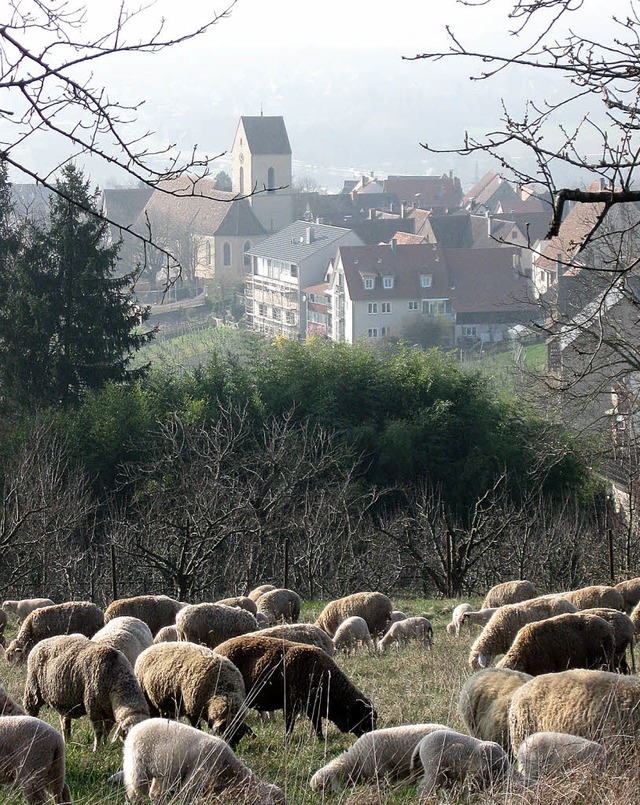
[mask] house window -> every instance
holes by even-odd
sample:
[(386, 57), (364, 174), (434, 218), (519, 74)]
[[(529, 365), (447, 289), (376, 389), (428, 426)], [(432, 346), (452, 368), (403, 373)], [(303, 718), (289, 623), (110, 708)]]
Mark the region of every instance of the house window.
[(259, 304), (258, 309), (259, 315), (265, 317), (266, 317), (267, 313), (267, 308), (265, 304)]
[(378, 304), (375, 302), (370, 302), (372, 303), (368, 303), (368, 313), (371, 314), (377, 314), (378, 312)]
[(225, 242), (223, 246), (223, 266), (231, 266), (231, 246), (229, 242)]
[(463, 325), (462, 329), (462, 333), (463, 337), (468, 338), (477, 338), (477, 325)]
[(206, 244), (205, 248), (206, 256), (206, 265), (209, 266), (211, 265), (212, 257), (211, 245), (210, 241), (207, 241)]
[(392, 302), (382, 302), (381, 305), (381, 311), (383, 314), (386, 313), (390, 314), (392, 312), (391, 303)]
[(295, 324), (295, 314), (293, 311), (287, 310), (285, 313), (285, 320), (287, 324)]
[(368, 337), (371, 338), (377, 338), (378, 336), (378, 329), (376, 328), (369, 328), (368, 331)]
[(408, 310), (411, 311), (418, 311), (419, 309), (419, 302), (417, 301), (409, 301), (408, 304)]
[(426, 288), (431, 287), (432, 285), (432, 275), (428, 274), (422, 274), (420, 278), (421, 287)]
[(246, 241), (243, 246), (244, 256), (244, 264), (245, 268), (249, 268), (251, 265), (251, 256), (247, 253), (251, 247), (250, 241)]
[(383, 280), (383, 287), (386, 289), (392, 289), (394, 286), (394, 278), (392, 277), (384, 277)]
[(291, 265), (290, 270), (290, 274), (292, 278), (297, 278), (298, 276), (298, 266), (296, 265)]
[(374, 277), (364, 277), (363, 281), (364, 283), (364, 287), (366, 290), (370, 290), (374, 288)]
[(273, 311), (272, 318), (277, 321), (281, 321), (281, 309), (278, 307), (273, 307)]
[(239, 190), (240, 194), (244, 194), (244, 168), (240, 166), (239, 175)]
[(430, 316), (445, 316), (448, 312), (449, 304), (449, 300), (423, 300), (423, 313), (424, 313)]
[(275, 171), (273, 167), (269, 167), (267, 177), (267, 192), (273, 192), (275, 189)]
[(387, 326), (381, 328), (381, 337), (384, 337), (389, 335), (390, 334), (391, 328)]

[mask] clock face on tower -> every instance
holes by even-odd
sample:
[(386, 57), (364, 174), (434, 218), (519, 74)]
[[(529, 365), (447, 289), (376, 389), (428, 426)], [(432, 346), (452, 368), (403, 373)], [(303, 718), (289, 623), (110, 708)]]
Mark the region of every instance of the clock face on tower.
[(244, 161), (244, 156), (242, 152), (239, 155), (239, 162), (242, 164)]

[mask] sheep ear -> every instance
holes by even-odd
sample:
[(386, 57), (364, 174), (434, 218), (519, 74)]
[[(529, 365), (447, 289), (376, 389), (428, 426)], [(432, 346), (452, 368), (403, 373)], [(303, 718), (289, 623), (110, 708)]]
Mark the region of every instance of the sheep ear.
[(486, 655), (482, 654), (482, 653), (478, 655), (477, 661), (478, 665), (480, 668), (484, 668), (488, 667), (488, 664), (486, 656)]
[(122, 736), (123, 738), (120, 726), (117, 726), (111, 741), (112, 744), (116, 743)]

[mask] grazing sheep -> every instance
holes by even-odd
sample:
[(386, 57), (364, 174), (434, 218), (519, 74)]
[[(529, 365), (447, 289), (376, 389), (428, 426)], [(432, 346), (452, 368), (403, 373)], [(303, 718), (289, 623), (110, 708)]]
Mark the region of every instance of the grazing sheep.
[(0, 687), (0, 716), (5, 716), (26, 715), (24, 710), (14, 701), (4, 688)]
[(469, 663), (473, 670), (488, 667), (495, 656), (506, 653), (509, 649), (519, 630), (526, 624), (558, 615), (576, 611), (576, 607), (560, 595), (542, 597), (519, 603), (502, 606), (498, 608), (472, 646), (469, 658)]
[(338, 628), (333, 639), (334, 651), (342, 650), (350, 654), (357, 650), (358, 645), (366, 645), (369, 649), (373, 648), (373, 642), (366, 621), (362, 618), (358, 616), (351, 616), (344, 621)]
[(510, 764), (508, 756), (499, 744), (480, 740), (448, 729), (441, 729), (426, 735), (420, 742), (414, 751), (412, 767), (417, 769), (421, 765), (424, 772), (424, 777), (418, 788), (420, 802), (425, 804), (438, 789), (461, 786), (467, 796), (474, 791), (481, 791), (502, 780), (509, 774)]
[(17, 715), (0, 719), (0, 785), (18, 785), (28, 805), (44, 805), (47, 801), (49, 792), (53, 797), (56, 805), (72, 805), (70, 790), (65, 780), (65, 749), (62, 737), (53, 727), (39, 719), (24, 715)]
[(636, 632), (640, 631), (640, 603), (635, 606), (629, 616), (635, 628)]
[(248, 597), (256, 603), (260, 596), (267, 592), (277, 589), (276, 585), (268, 584), (264, 584), (255, 588), (248, 593)]
[(233, 748), (248, 730), (244, 724), (245, 685), (240, 671), (226, 658), (203, 646), (185, 642), (175, 643), (169, 642), (154, 645), (142, 652), (135, 665), (135, 673), (149, 706), (151, 715), (177, 719), (185, 715), (193, 727), (197, 728), (203, 719), (216, 735), (225, 738)]
[(212, 649), (227, 639), (258, 630), (256, 618), (246, 610), (213, 603), (204, 603), (195, 605), (188, 605), (179, 612), (176, 621), (178, 640), (202, 644)]
[(475, 611), (471, 611), (463, 613), (461, 626), (466, 625), (471, 633), (471, 626), (474, 625), (484, 627), (499, 608), (500, 607), (493, 607), (491, 608), (486, 608)]
[(153, 637), (147, 624), (137, 618), (128, 616), (121, 616), (110, 621), (92, 637), (93, 642), (108, 646), (121, 651), (133, 667), (139, 654), (153, 644)]
[(541, 777), (551, 775), (555, 778), (560, 772), (564, 775), (575, 769), (591, 772), (594, 767), (601, 770), (605, 767), (606, 754), (603, 746), (596, 742), (571, 734), (555, 732), (538, 732), (527, 737), (518, 750), (517, 758), (518, 770), (527, 782), (535, 782)]
[(281, 788), (263, 782), (241, 761), (224, 741), (179, 722), (153, 718), (141, 723), (132, 729), (124, 743), (123, 776), (129, 802), (145, 802), (147, 797), (164, 802), (175, 801), (194, 803), (208, 801), (211, 796), (222, 795), (224, 803), (253, 803), (257, 805), (281, 805), (286, 801)]
[(640, 602), (640, 577), (617, 583), (614, 588), (620, 592), (623, 598), (624, 610), (628, 615)]
[(594, 585), (563, 593), (563, 596), (569, 601), (575, 605), (576, 609), (580, 610), (605, 607), (624, 611), (624, 600), (622, 595), (619, 591), (612, 587), (603, 585)]
[(509, 727), (514, 755), (528, 735), (541, 731), (564, 732), (602, 743), (614, 739), (623, 742), (635, 750), (640, 734), (640, 678), (607, 672), (581, 669), (574, 669), (535, 677), (515, 692), (509, 713)]
[(408, 616), (404, 612), (396, 610), (391, 611), (390, 618), (389, 617), (390, 624), (403, 620), (405, 620)]
[(135, 617), (147, 623), (154, 637), (161, 628), (175, 623), (177, 613), (186, 605), (165, 595), (141, 595), (128, 598), (115, 600), (108, 606), (105, 612), (105, 623), (116, 617), (127, 616)]
[(375, 637), (384, 634), (388, 627), (393, 606), (389, 598), (384, 594), (377, 592), (360, 592), (329, 602), (325, 607), (316, 621), (316, 625), (323, 629), (333, 638), (338, 627), (343, 621), (352, 616), (360, 616), (366, 621), (371, 635)]
[(511, 746), (508, 722), (508, 713), (514, 693), (533, 677), (526, 674), (508, 669), (487, 668), (477, 672), (467, 679), (460, 692), (458, 711), (467, 729), (472, 736), (484, 741), (493, 741), (502, 746), (508, 752)]
[(260, 634), (264, 636), (277, 638), (310, 645), (314, 645), (325, 651), (329, 656), (333, 656), (334, 652), (334, 644), (332, 640), (326, 633), (326, 632), (313, 624), (307, 623), (299, 623), (295, 624), (282, 624), (260, 630)]
[(257, 605), (252, 599), (246, 596), (237, 596), (216, 601), (215, 603), (233, 607), (236, 607), (244, 609), (248, 611), (255, 616), (257, 613)]
[(411, 779), (411, 761), (415, 748), (424, 736), (438, 730), (447, 729), (445, 725), (434, 723), (397, 726), (373, 731), (360, 736), (351, 747), (322, 767), (311, 777), (310, 784), (311, 790), (324, 790), (330, 787), (337, 794), (344, 785), (354, 785), (361, 781), (367, 782), (372, 781), (377, 785)]
[(297, 622), (300, 614), (301, 602), (300, 596), (294, 591), (284, 588), (279, 588), (262, 593), (257, 602), (257, 612), (266, 616), (270, 625), (274, 625), (281, 622)]
[(263, 636), (261, 633), (233, 638), (218, 646), (215, 650), (232, 661), (242, 673), (247, 693), (247, 705), (259, 711), (285, 710), (286, 736), (291, 735), (297, 715), (306, 715), (312, 722), (318, 737), (322, 739), (322, 718), (328, 718), (343, 732), (351, 732), (358, 736), (375, 728), (377, 715), (372, 703), (351, 681), (329, 656), (319, 648)]
[(126, 735), (133, 725), (149, 717), (149, 709), (131, 666), (122, 653), (108, 646), (96, 644), (82, 635), (64, 635), (41, 640), (29, 655), (23, 703), (28, 715), (37, 716), (43, 703), (58, 711), (61, 718), (65, 739), (69, 740), (71, 735), (71, 719), (88, 714), (94, 731), (94, 752), (106, 738), (113, 724), (117, 724), (119, 734)]
[(453, 636), (459, 637), (463, 622), (463, 618), (465, 614), (472, 611), (472, 607), (470, 603), (463, 603), (458, 605), (453, 609), (450, 623), (446, 627), (447, 633)]
[(178, 636), (177, 627), (174, 625), (162, 627), (153, 639), (154, 644), (165, 642), (178, 642)]
[(397, 643), (398, 650), (404, 648), (408, 642), (415, 640), (420, 641), (425, 648), (433, 646), (433, 629), (429, 620), (420, 616), (414, 616), (392, 624), (386, 634), (378, 641), (377, 646), (378, 650), (382, 653), (393, 643)]
[(531, 582), (524, 580), (514, 580), (498, 584), (491, 588), (486, 595), (483, 603), (481, 609), (499, 607), (509, 604), (514, 604), (537, 597), (537, 593), (535, 587)]
[(49, 598), (30, 598), (32, 599), (12, 600), (8, 600), (3, 603), (2, 608), (5, 612), (15, 613), (20, 621), (24, 620), (30, 613), (38, 609), (49, 606), (54, 605), (54, 601)]
[(583, 614), (598, 615), (613, 626), (615, 640), (614, 657), (614, 670), (624, 674), (629, 673), (629, 668), (626, 657), (627, 647), (630, 651), (632, 669), (635, 674), (635, 659), (634, 655), (635, 635), (635, 627), (630, 617), (621, 611), (609, 608), (599, 607), (580, 611)]
[(509, 650), (497, 665), (498, 668), (507, 668), (523, 672), (532, 676), (566, 670), (570, 668), (590, 668), (606, 670), (613, 670), (615, 635), (612, 625), (596, 615), (584, 615), (580, 612), (564, 614), (525, 625), (519, 631)]
[(73, 601), (50, 606), (34, 610), (25, 618), (15, 639), (10, 643), (6, 653), (6, 659), (10, 662), (20, 663), (26, 661), (29, 653), (39, 641), (57, 635), (80, 634), (90, 638), (100, 629), (104, 626), (104, 617), (102, 612), (95, 604), (88, 602), (77, 602)]

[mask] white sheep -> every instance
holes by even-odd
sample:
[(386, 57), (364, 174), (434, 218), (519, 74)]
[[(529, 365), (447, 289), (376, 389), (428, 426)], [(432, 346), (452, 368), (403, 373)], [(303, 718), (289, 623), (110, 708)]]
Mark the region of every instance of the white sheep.
[(198, 727), (203, 719), (214, 733), (224, 738), (233, 747), (249, 729), (245, 727), (245, 686), (241, 673), (231, 661), (204, 646), (186, 642), (169, 642), (152, 645), (140, 655), (135, 666), (135, 673), (149, 706), (151, 715), (178, 719), (185, 715), (193, 727)]
[(264, 593), (272, 591), (277, 589), (275, 585), (271, 584), (262, 584), (255, 588), (249, 592), (247, 597), (256, 602)]
[(510, 773), (510, 764), (508, 756), (499, 744), (480, 740), (448, 729), (441, 729), (426, 735), (420, 742), (414, 751), (412, 767), (417, 769), (419, 761), (425, 774), (418, 790), (420, 803), (426, 802), (438, 789), (459, 786), (463, 788), (467, 796), (473, 791), (483, 790), (504, 779)]
[(11, 600), (4, 601), (2, 608), (4, 611), (16, 614), (20, 621), (27, 617), (31, 612), (44, 607), (54, 605), (54, 601), (49, 598), (29, 598), (31, 599)]
[(351, 616), (341, 623), (336, 632), (333, 639), (334, 651), (344, 651), (349, 654), (355, 653), (359, 645), (363, 645), (370, 649), (374, 647), (367, 623), (364, 619), (358, 616)]
[(18, 785), (28, 805), (44, 805), (47, 801), (47, 792), (52, 795), (56, 805), (72, 805), (70, 790), (65, 780), (65, 750), (63, 738), (54, 728), (40, 719), (24, 715), (16, 715), (0, 718), (0, 785)]
[(539, 732), (528, 736), (518, 749), (517, 759), (518, 769), (527, 782), (533, 782), (544, 776), (552, 775), (555, 779), (559, 773), (567, 774), (573, 771), (591, 772), (593, 768), (604, 769), (606, 757), (605, 748), (597, 742), (572, 734), (556, 732)]
[(125, 735), (132, 726), (149, 717), (149, 709), (131, 666), (122, 653), (111, 647), (94, 643), (84, 636), (72, 634), (52, 637), (40, 641), (29, 655), (23, 703), (28, 715), (37, 716), (44, 703), (59, 712), (66, 740), (71, 738), (71, 719), (88, 714), (94, 732), (94, 752), (98, 749), (115, 723), (120, 734)]
[(327, 635), (325, 631), (311, 623), (297, 623), (295, 624), (281, 624), (271, 627), (263, 629), (259, 632), (262, 636), (279, 638), (283, 640), (287, 640), (317, 646), (326, 652), (329, 656), (333, 656), (334, 652), (334, 644), (331, 638)]
[(425, 648), (433, 646), (433, 629), (429, 620), (420, 616), (413, 616), (404, 620), (392, 624), (386, 634), (378, 641), (377, 646), (378, 650), (383, 654), (392, 643), (397, 643), (398, 650), (404, 648), (409, 641), (414, 640), (420, 641)]
[(615, 589), (622, 594), (624, 604), (625, 612), (629, 614), (640, 601), (640, 578), (634, 578), (619, 583), (615, 585)]
[(310, 781), (311, 790), (324, 790), (330, 787), (336, 794), (344, 785), (353, 785), (361, 781), (375, 781), (376, 785), (412, 779), (411, 761), (415, 748), (424, 736), (437, 730), (447, 729), (444, 725), (435, 723), (425, 723), (399, 726), (375, 730), (359, 737), (351, 747), (333, 759), (314, 774)]
[(403, 620), (405, 620), (408, 616), (404, 612), (397, 610), (393, 610), (391, 613), (389, 618), (390, 624)]
[(456, 606), (452, 611), (451, 622), (446, 627), (447, 633), (453, 636), (459, 637), (462, 626), (465, 613), (473, 611), (470, 603), (465, 602)]
[(112, 647), (122, 652), (134, 668), (138, 655), (153, 643), (153, 636), (147, 624), (138, 618), (127, 616), (115, 617), (106, 623), (104, 627), (91, 638), (93, 642)]
[(530, 581), (524, 580), (513, 580), (498, 584), (491, 588), (486, 595), (481, 608), (492, 608), (517, 603), (534, 598), (537, 594), (535, 587)]
[(160, 719), (150, 719), (132, 728), (124, 743), (123, 777), (130, 802), (142, 802), (146, 796), (165, 802), (173, 797), (183, 802), (195, 802), (221, 794), (225, 803), (239, 802), (266, 805), (278, 805), (286, 801), (281, 788), (264, 782), (236, 757), (232, 749), (222, 740), (179, 722)]
[(178, 640), (197, 643), (213, 648), (227, 639), (258, 630), (258, 625), (255, 617), (245, 609), (212, 603), (203, 603), (195, 605), (189, 605), (180, 610), (176, 617)]
[(262, 593), (256, 602), (257, 612), (267, 617), (270, 626), (283, 622), (297, 622), (299, 618), (301, 606), (301, 598), (295, 591), (284, 588), (279, 588)]
[(508, 752), (511, 745), (509, 733), (508, 714), (512, 699), (516, 691), (534, 677), (527, 674), (509, 669), (488, 668), (477, 672), (466, 680), (460, 692), (458, 710), (466, 728), (472, 736), (481, 740), (497, 742)]
[(635, 676), (626, 676), (610, 672), (579, 669), (573, 669), (562, 672), (547, 674), (535, 677), (517, 690), (514, 694), (509, 712), (509, 728), (513, 751), (517, 753), (520, 745), (528, 735), (543, 731), (564, 732), (600, 742), (615, 739), (635, 747), (640, 736), (640, 679)]
[(473, 625), (484, 627), (490, 620), (500, 607), (490, 607), (464, 613), (462, 617), (462, 626), (466, 625), (470, 632)]
[(169, 625), (161, 628), (153, 639), (154, 644), (166, 642), (178, 642), (178, 636), (177, 627), (174, 625)]

